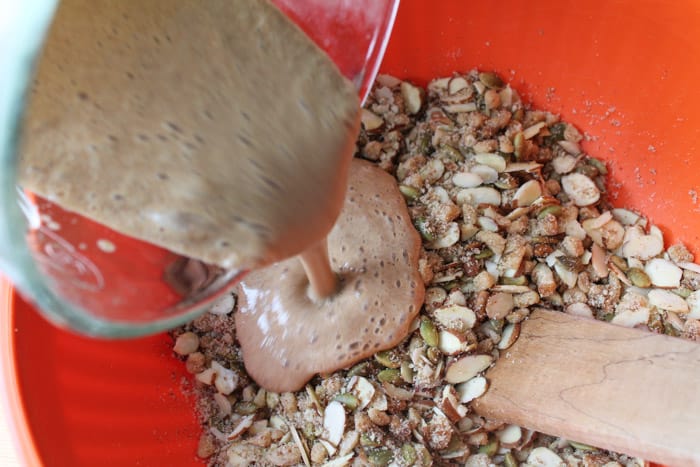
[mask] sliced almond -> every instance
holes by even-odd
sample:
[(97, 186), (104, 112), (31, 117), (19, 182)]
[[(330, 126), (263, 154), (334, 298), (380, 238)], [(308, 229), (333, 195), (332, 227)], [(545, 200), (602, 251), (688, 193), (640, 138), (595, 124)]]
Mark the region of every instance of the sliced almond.
[(567, 174), (574, 170), (577, 163), (578, 159), (571, 155), (566, 154), (555, 157), (552, 161), (552, 166), (555, 172), (562, 175)]
[(592, 180), (588, 177), (579, 173), (571, 173), (562, 177), (561, 182), (563, 190), (576, 206), (589, 206), (599, 201), (600, 197), (600, 191)]
[(474, 160), (479, 164), (487, 165), (492, 168), (498, 172), (503, 172), (506, 167), (506, 162), (503, 156), (493, 153), (480, 153), (474, 155)]
[(541, 129), (545, 127), (546, 123), (547, 122), (538, 122), (523, 130), (523, 137), (526, 139), (530, 139), (536, 136), (541, 130)]
[(489, 367), (493, 361), (493, 357), (490, 355), (468, 355), (454, 362), (447, 367), (445, 377), (445, 381), (451, 384), (457, 384), (468, 380), (476, 376), (482, 371)]
[(649, 235), (653, 236), (657, 238), (663, 242), (664, 241), (664, 237), (662, 231), (655, 225), (651, 225), (649, 228)]
[(343, 405), (337, 401), (332, 401), (325, 407), (323, 422), (323, 426), (327, 433), (327, 440), (335, 446), (338, 446), (342, 438), (345, 428), (346, 415)]
[(645, 266), (644, 271), (648, 276), (652, 284), (658, 287), (669, 288), (676, 288), (680, 286), (680, 282), (682, 275), (682, 270), (672, 262), (668, 260), (657, 258), (652, 258)]
[(585, 303), (579, 302), (569, 304), (565, 309), (565, 312), (572, 315), (579, 316), (587, 318), (594, 318), (593, 311), (590, 306)]
[(249, 428), (253, 425), (255, 414), (253, 414), (242, 417), (234, 429), (231, 433), (227, 435), (227, 440), (231, 441), (235, 439), (245, 432)]
[(433, 241), (425, 245), (425, 249), (435, 249), (446, 248), (453, 245), (459, 241), (461, 233), (459, 225), (455, 222), (451, 222), (448, 226), (446, 231), (440, 236)]
[(494, 319), (501, 319), (508, 315), (513, 309), (515, 305), (514, 304), (513, 295), (505, 292), (497, 292), (490, 295), (486, 304), (486, 312), (489, 318)]
[(700, 319), (700, 291), (693, 291), (686, 299), (689, 306), (689, 312), (687, 316), (688, 319)]
[(700, 274), (700, 265), (690, 262), (680, 262), (676, 264), (683, 269), (698, 273)]
[(672, 292), (666, 290), (656, 289), (650, 290), (647, 296), (650, 304), (658, 308), (665, 310), (684, 314), (689, 312), (689, 306), (686, 300)]
[(413, 115), (419, 112), (422, 106), (422, 90), (419, 88), (405, 81), (400, 84), (401, 93), (404, 99), (406, 110), (409, 115)]
[(334, 446), (329, 442), (323, 439), (318, 440), (321, 444), (326, 450), (329, 456), (332, 457), (337, 452), (337, 448)]
[(520, 323), (510, 323), (504, 327), (501, 335), (501, 339), (496, 347), (500, 350), (505, 350), (512, 346), (515, 342), (519, 336), (521, 326)]
[(461, 339), (451, 332), (443, 330), (438, 333), (438, 347), (441, 351), (447, 355), (455, 355), (462, 352), (464, 349), (463, 343)]
[(650, 316), (649, 308), (641, 308), (637, 310), (625, 310), (615, 315), (611, 321), (612, 324), (618, 325), (631, 328), (647, 323)]
[(383, 126), (384, 122), (383, 118), (375, 114), (369, 110), (363, 108), (361, 111), (361, 122), (366, 131), (371, 132), (377, 130)]
[(483, 395), (488, 388), (488, 381), (482, 376), (477, 376), (456, 386), (456, 390), (459, 397), (459, 401), (464, 404), (468, 403)]
[(478, 187), (474, 188), (466, 188), (459, 191), (456, 196), (456, 200), (459, 205), (468, 204), (473, 206), (477, 206), (481, 204), (489, 204), (498, 206), (501, 202), (501, 195), (499, 191), (491, 187)]
[(578, 274), (574, 271), (570, 270), (563, 265), (559, 260), (554, 263), (554, 269), (557, 274), (562, 281), (570, 288), (575, 287), (578, 279)]
[(541, 168), (542, 164), (535, 162), (513, 162), (507, 163), (506, 167), (504, 172), (508, 173), (513, 172), (533, 172)]
[(497, 438), (499, 439), (500, 443), (504, 448), (509, 449), (517, 447), (520, 442), (522, 438), (522, 432), (521, 428), (517, 425), (510, 424), (512, 425), (507, 425), (502, 429), (496, 433)]
[(566, 464), (555, 452), (545, 447), (537, 447), (531, 451), (527, 458), (527, 463), (528, 467), (564, 467)]
[(465, 78), (458, 76), (450, 79), (448, 86), (448, 94), (455, 94), (464, 89), (468, 88), (469, 84)]
[(613, 219), (613, 215), (611, 211), (606, 211), (597, 217), (585, 219), (582, 223), (583, 228), (588, 232), (588, 230), (592, 230), (599, 229), (607, 223)]
[(195, 379), (200, 382), (207, 385), (212, 385), (216, 376), (216, 371), (211, 368), (209, 368), (195, 375)]
[(453, 423), (457, 423), (466, 415), (468, 410), (467, 407), (460, 404), (458, 394), (452, 385), (445, 385), (441, 397), (439, 406), (442, 411)]
[(499, 227), (495, 220), (489, 217), (484, 216), (480, 216), (477, 221), (477, 223), (482, 230), (490, 232), (498, 232)]
[(470, 169), (470, 172), (478, 175), (482, 179), (484, 183), (492, 183), (498, 180), (498, 172), (493, 168), (487, 165), (481, 164), (477, 164)]
[(582, 226), (586, 232), (596, 244), (608, 250), (614, 250), (622, 245), (625, 233), (624, 227), (617, 221), (613, 219), (611, 212), (607, 212), (596, 218), (587, 219), (582, 222)]
[(519, 187), (515, 193), (513, 197), (513, 202), (514, 200), (518, 206), (529, 206), (536, 200), (541, 196), (542, 192), (540, 184), (537, 180), (529, 180)]
[(476, 314), (468, 307), (456, 305), (452, 305), (440, 308), (435, 310), (434, 315), (436, 321), (446, 328), (459, 330), (462, 329), (466, 330), (473, 328), (476, 321)]
[(224, 416), (229, 416), (232, 412), (232, 405), (228, 398), (224, 395), (220, 393), (215, 393), (213, 398), (219, 409), (220, 414)]
[(578, 143), (571, 141), (563, 140), (558, 142), (559, 146), (567, 152), (568, 154), (576, 156), (581, 153), (581, 149)]
[(634, 236), (623, 244), (622, 251), (622, 255), (627, 258), (631, 257), (635, 257), (642, 260), (646, 260), (658, 255), (663, 251), (663, 241), (657, 237), (648, 235), (642, 235), (640, 236)]
[(398, 400), (407, 401), (411, 400), (414, 396), (414, 392), (394, 385), (385, 381), (382, 385), (386, 393), (390, 398)]
[(469, 102), (467, 103), (453, 104), (444, 106), (443, 108), (446, 112), (453, 113), (472, 112), (478, 109), (475, 102)]
[(376, 391), (374, 385), (364, 377), (360, 376), (353, 376), (348, 383), (348, 391), (358, 398), (359, 404), (358, 408), (361, 410), (367, 407), (371, 402), (374, 397)]
[(453, 184), (458, 187), (465, 188), (472, 188), (480, 186), (483, 182), (480, 176), (474, 173), (470, 172), (461, 172), (454, 175), (452, 179)]
[(527, 293), (533, 291), (528, 286), (524, 285), (515, 285), (501, 284), (497, 284), (490, 289), (494, 292), (503, 292), (511, 294), (518, 294)]
[(641, 216), (627, 209), (616, 208), (612, 210), (613, 217), (624, 225), (633, 225), (637, 223)]

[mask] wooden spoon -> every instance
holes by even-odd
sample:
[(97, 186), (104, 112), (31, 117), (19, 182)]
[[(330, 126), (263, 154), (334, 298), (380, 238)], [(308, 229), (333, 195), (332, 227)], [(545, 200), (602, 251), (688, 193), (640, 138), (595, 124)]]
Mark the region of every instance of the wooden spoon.
[(674, 466), (700, 466), (700, 345), (689, 341), (546, 310), (536, 310), (522, 326), (519, 338), (511, 348), (502, 352), (495, 366), (486, 373), (491, 386), (486, 394), (475, 403), (476, 410), (481, 415), (572, 440)]

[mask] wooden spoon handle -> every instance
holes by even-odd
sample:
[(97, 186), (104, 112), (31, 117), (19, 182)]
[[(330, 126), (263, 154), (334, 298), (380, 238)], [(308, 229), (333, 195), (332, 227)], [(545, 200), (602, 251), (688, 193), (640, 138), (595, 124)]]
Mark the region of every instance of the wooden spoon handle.
[(568, 439), (674, 466), (700, 466), (700, 345), (690, 341), (612, 325), (606, 323), (546, 310), (536, 310), (522, 326), (519, 338), (511, 348), (502, 352), (497, 364), (486, 374), (491, 384), (488, 392), (475, 403), (478, 414)]

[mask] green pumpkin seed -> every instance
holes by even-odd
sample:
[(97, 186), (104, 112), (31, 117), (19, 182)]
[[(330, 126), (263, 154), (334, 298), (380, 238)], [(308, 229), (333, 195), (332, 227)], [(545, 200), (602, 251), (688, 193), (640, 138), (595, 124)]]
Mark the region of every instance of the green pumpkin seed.
[(391, 450), (386, 448), (381, 448), (370, 450), (367, 454), (367, 458), (371, 466), (377, 466), (381, 467), (386, 466), (393, 461), (393, 454)]
[(440, 147), (440, 151), (449, 159), (455, 162), (460, 162), (464, 161), (464, 157), (460, 151), (452, 146), (444, 144)]
[(584, 451), (592, 451), (596, 449), (596, 448), (586, 444), (572, 441), (569, 441), (569, 443), (573, 448)]
[(489, 258), (493, 256), (493, 251), (488, 248), (489, 247), (484, 247), (479, 253), (474, 256), (477, 259), (485, 259)]
[(599, 173), (603, 175), (607, 175), (608, 171), (606, 166), (605, 163), (595, 158), (590, 157), (587, 159), (587, 163), (596, 168)]
[(381, 443), (377, 440), (373, 439), (370, 433), (365, 432), (360, 435), (360, 443), (362, 446), (369, 447), (376, 447), (381, 446)]
[(685, 299), (686, 298), (692, 293), (692, 290), (686, 287), (681, 287), (671, 290), (674, 293)]
[(421, 236), (425, 241), (430, 242), (434, 241), (435, 237), (432, 231), (429, 229), (427, 219), (420, 217), (415, 219), (414, 220), (414, 225)]
[(405, 464), (410, 466), (414, 465), (417, 461), (417, 453), (414, 446), (409, 443), (404, 443), (401, 449), (401, 457)]
[(586, 176), (591, 179), (595, 179), (599, 174), (598, 169), (592, 165), (586, 164), (581, 164), (576, 167), (575, 172), (582, 174)]
[(420, 334), (426, 344), (432, 347), (436, 347), (439, 342), (439, 337), (438, 332), (434, 324), (430, 319), (426, 318), (422, 318), (420, 325)]
[(401, 362), (398, 356), (394, 351), (390, 350), (385, 350), (387, 351), (382, 351), (375, 354), (376, 361), (382, 365), (387, 368), (398, 368), (401, 366)]
[(511, 175), (507, 173), (502, 173), (499, 177), (494, 184), (498, 189), (504, 190), (513, 189), (519, 186), (517, 179)]
[(366, 376), (368, 371), (369, 363), (367, 362), (361, 362), (354, 366), (348, 371), (347, 376), (349, 378), (355, 376)]
[(556, 216), (560, 215), (562, 211), (562, 207), (559, 205), (549, 205), (540, 210), (537, 216), (539, 218), (537, 219), (542, 219), (546, 216), (550, 214)]
[(564, 122), (559, 122), (554, 124), (549, 127), (550, 135), (546, 139), (547, 142), (554, 143), (565, 139), (564, 134), (567, 126)]
[(497, 440), (492, 440), (487, 444), (479, 447), (478, 451), (479, 453), (483, 453), (489, 456), (489, 457), (493, 456), (498, 452), (499, 444)]
[(664, 334), (674, 337), (678, 337), (679, 333), (677, 329), (669, 323), (665, 322), (663, 326), (664, 328)]
[(401, 375), (399, 369), (388, 368), (381, 371), (377, 374), (377, 379), (381, 382), (385, 382), (396, 385), (401, 383), (402, 381)]
[(639, 268), (630, 268), (626, 273), (627, 277), (629, 278), (633, 285), (639, 287), (643, 288), (647, 288), (651, 286), (651, 281), (647, 274), (643, 270)]
[(418, 149), (420, 154), (428, 155), (430, 150), (431, 142), (431, 136), (427, 134), (423, 135), (419, 143)]
[(358, 398), (354, 395), (350, 393), (342, 393), (335, 396), (333, 400), (338, 401), (350, 410), (354, 410), (358, 407), (359, 403)]
[(527, 285), (528, 283), (528, 279), (524, 276), (518, 276), (512, 278), (506, 277), (502, 277), (501, 281), (503, 285)]
[(505, 84), (501, 78), (497, 74), (493, 72), (483, 72), (479, 74), (479, 81), (489, 88), (494, 89), (502, 89)]
[(257, 412), (258, 408), (252, 401), (241, 401), (234, 406), (234, 412), (241, 415), (249, 415), (253, 414)]
[(509, 452), (505, 454), (504, 459), (504, 466), (507, 467), (518, 467), (518, 463), (514, 456)]
[(399, 190), (407, 201), (412, 201), (420, 197), (420, 190), (414, 187), (407, 185), (399, 185)]

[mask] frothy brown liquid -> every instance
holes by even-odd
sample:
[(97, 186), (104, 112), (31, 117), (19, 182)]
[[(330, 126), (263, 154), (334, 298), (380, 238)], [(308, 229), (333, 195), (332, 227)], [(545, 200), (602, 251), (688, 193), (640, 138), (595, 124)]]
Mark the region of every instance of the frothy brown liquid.
[(236, 317), (236, 327), (247, 371), (257, 382), (269, 390), (280, 392), (298, 390), (315, 374), (344, 368), (381, 350), (393, 347), (404, 338), (413, 319), (419, 311), (424, 297), (424, 284), (417, 270), (421, 241), (411, 222), (405, 203), (392, 176), (366, 162), (354, 159), (351, 169), (349, 184), (343, 209), (328, 238), (329, 252), (333, 269), (341, 279), (338, 292), (324, 301), (313, 300), (307, 293), (309, 283), (299, 261), (291, 259), (251, 273), (239, 284), (239, 311)]
[(324, 239), (340, 211), (349, 163), (359, 122), (359, 102), (353, 85), (343, 77), (326, 54), (269, 2), (261, 0), (119, 0), (62, 0), (40, 62), (25, 124), (20, 172), (22, 186), (54, 202), (122, 232), (187, 256), (226, 268), (250, 269), (298, 254), (309, 245)]

